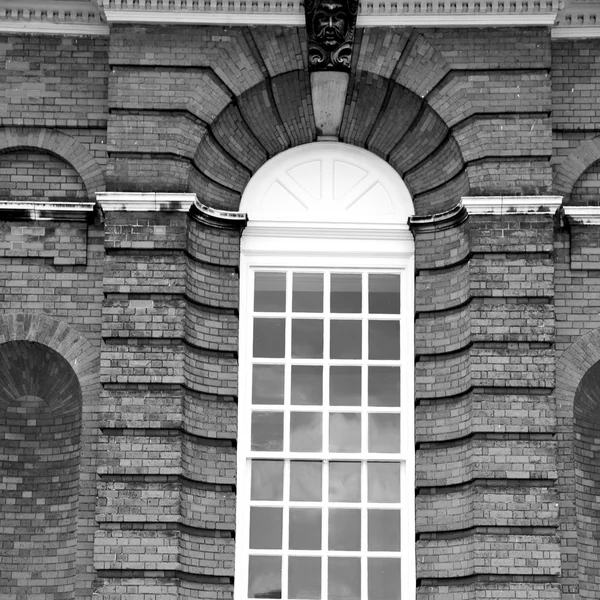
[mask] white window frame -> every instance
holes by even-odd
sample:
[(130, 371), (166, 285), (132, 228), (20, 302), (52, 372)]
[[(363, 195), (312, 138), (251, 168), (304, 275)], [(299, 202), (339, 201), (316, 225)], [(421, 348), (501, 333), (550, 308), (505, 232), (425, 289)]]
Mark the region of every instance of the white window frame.
[[(415, 470), (414, 421), (414, 242), (406, 222), (378, 222), (362, 223), (355, 218), (350, 222), (335, 222), (328, 214), (327, 222), (287, 221), (282, 217), (266, 220), (252, 219), (252, 213), (249, 209), (249, 223), (242, 236), (240, 266), (240, 298), (238, 435), (235, 587), (234, 600), (246, 600), (248, 585), (250, 479), (249, 475), (251, 395), (253, 272), (257, 270), (320, 269), (324, 270), (402, 272), (401, 349), (401, 406), (402, 439), (401, 455), (402, 467), (401, 509), (401, 600), (415, 600), (416, 594), (414, 474)], [(249, 185), (252, 194), (265, 186)], [(251, 207), (253, 197), (241, 203)], [(382, 160), (368, 153), (377, 162)]]

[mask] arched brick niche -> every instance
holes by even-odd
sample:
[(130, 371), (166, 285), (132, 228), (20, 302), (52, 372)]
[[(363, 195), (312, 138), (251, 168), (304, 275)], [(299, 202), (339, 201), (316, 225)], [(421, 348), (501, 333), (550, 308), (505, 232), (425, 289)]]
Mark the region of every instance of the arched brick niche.
[(58, 157), (35, 148), (24, 148), (16, 150), (10, 150), (0, 153), (0, 200), (12, 200), (24, 202), (57, 200), (61, 201), (78, 200), (86, 199), (88, 195), (83, 180), (75, 169), (69, 164)]
[[(42, 166), (39, 154), (44, 156), (51, 155), (52, 159), (44, 158), (47, 165), (43, 165), (43, 170), (48, 178), (48, 169), (56, 171), (51, 176), (56, 176), (57, 165), (56, 161), (60, 161), (61, 169), (70, 168), (68, 174), (64, 172), (60, 174), (73, 178), (73, 170), (80, 180), (77, 184), (77, 198), (81, 193), (80, 186), (83, 185), (86, 198), (93, 198), (96, 192), (106, 190), (104, 175), (98, 162), (90, 151), (75, 138), (56, 130), (36, 127), (5, 127), (0, 129), (0, 153), (15, 153), (19, 154), (17, 162), (23, 162), (23, 152), (35, 154), (24, 162), (36, 162), (33, 168)], [(18, 173), (22, 178), (20, 183), (26, 183), (29, 176), (36, 176), (33, 172)], [(30, 165), (16, 165), (18, 169), (30, 170)], [(0, 184), (5, 183), (7, 174), (0, 175)], [(43, 182), (34, 179), (31, 183), (39, 184)], [(54, 162), (54, 166), (50, 166), (50, 162)], [(8, 167), (0, 167), (5, 169), (10, 167), (10, 162)], [(31, 189), (40, 189), (38, 186)]]
[(600, 573), (598, 567), (598, 557), (600, 550), (600, 505), (598, 501), (600, 494), (600, 360), (585, 373), (576, 391), (574, 400), (573, 451), (575, 471), (575, 501), (577, 517), (577, 534), (578, 566), (581, 600), (596, 599), (600, 596)]
[(569, 200), (567, 204), (578, 206), (600, 206), (600, 155), (597, 161), (587, 168), (576, 181), (571, 192)]
[[(598, 555), (600, 551), (600, 506), (597, 500), (600, 493), (600, 383), (600, 328), (581, 337), (564, 352), (557, 362), (556, 409), (558, 423), (565, 439), (565, 452), (560, 458), (560, 511), (564, 515), (561, 534), (561, 543), (563, 550), (563, 563), (573, 569), (571, 575), (578, 583), (580, 600), (596, 600), (600, 594), (600, 572), (598, 568)], [(572, 547), (576, 547), (575, 559)]]
[(42, 314), (22, 313), (4, 313), (0, 318), (0, 483), (0, 502), (8, 502), (2, 508), (4, 519), (0, 524), (0, 545), (2, 549), (1, 590), (18, 598), (38, 597), (42, 600), (66, 600), (91, 597), (95, 579), (91, 551), (95, 529), (96, 475), (97, 467), (95, 455), (97, 440), (95, 417), (100, 395), (98, 350), (79, 332), (65, 323)]
[(47, 346), (31, 341), (10, 341), (0, 345), (0, 434), (2, 485), (3, 489), (0, 498), (1, 511), (4, 517), (0, 525), (0, 542), (3, 552), (0, 586), (9, 596), (32, 595), (43, 600), (61, 600), (75, 597), (81, 432), (81, 389), (75, 372), (62, 356)]
[(553, 179), (553, 185), (555, 193), (565, 195), (565, 204), (592, 204), (589, 197), (593, 192), (594, 187), (598, 187), (598, 168), (597, 164), (600, 160), (600, 136), (585, 141), (575, 148), (571, 154), (564, 159), (557, 169)]

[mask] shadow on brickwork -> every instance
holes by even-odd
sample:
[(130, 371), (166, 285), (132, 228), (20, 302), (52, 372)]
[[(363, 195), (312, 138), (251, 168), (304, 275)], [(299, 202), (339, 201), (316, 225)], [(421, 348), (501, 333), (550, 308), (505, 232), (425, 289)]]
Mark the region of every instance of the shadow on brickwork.
[(10, 341), (0, 345), (0, 511), (3, 517), (0, 521), (0, 547), (2, 551), (2, 569), (0, 575), (0, 597), (23, 598), (35, 597), (41, 600), (70, 600), (75, 597), (76, 556), (82, 395), (77, 376), (67, 361), (55, 351), (39, 343), (23, 341)]

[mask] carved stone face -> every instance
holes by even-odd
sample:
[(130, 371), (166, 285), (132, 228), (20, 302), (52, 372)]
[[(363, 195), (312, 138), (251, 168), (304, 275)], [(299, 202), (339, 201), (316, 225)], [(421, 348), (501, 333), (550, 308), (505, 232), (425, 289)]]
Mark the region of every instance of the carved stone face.
[(316, 40), (324, 47), (330, 49), (341, 45), (345, 40), (348, 27), (348, 17), (347, 12), (341, 3), (333, 1), (325, 1), (320, 4), (315, 12), (313, 29)]

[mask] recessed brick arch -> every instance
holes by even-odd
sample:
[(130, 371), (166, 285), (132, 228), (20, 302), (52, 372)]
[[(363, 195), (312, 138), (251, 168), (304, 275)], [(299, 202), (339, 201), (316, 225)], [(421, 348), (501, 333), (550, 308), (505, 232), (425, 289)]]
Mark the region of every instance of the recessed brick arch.
[(563, 491), (564, 508), (574, 506), (577, 529), (577, 563), (579, 586), (579, 599), (584, 600), (595, 600), (600, 592), (600, 577), (597, 566), (597, 558), (600, 551), (600, 516), (598, 512), (596, 499), (600, 492), (600, 469), (597, 464), (600, 452), (600, 355), (600, 328), (581, 337), (564, 352), (557, 363), (556, 403), (558, 415), (564, 419), (565, 427), (571, 437), (570, 452), (565, 459), (564, 481), (573, 481), (572, 485)]
[(35, 592), (43, 600), (74, 599), (84, 584), (87, 565), (81, 564), (81, 543), (89, 544), (91, 540), (86, 523), (93, 522), (93, 499), (90, 493), (91, 474), (81, 459), (90, 453), (90, 426), (83, 423), (82, 416), (87, 397), (88, 412), (99, 392), (98, 352), (81, 334), (66, 324), (41, 314), (12, 313), (0, 316), (0, 453), (1, 471), (13, 484), (3, 491), (1, 502), (5, 521), (0, 527), (0, 542), (5, 554), (0, 581), (0, 588), (17, 597)]
[(93, 199), (96, 192), (106, 190), (104, 175), (98, 163), (94, 157), (82, 144), (72, 137), (58, 131), (42, 128), (30, 128), (6, 127), (0, 129), (0, 153), (12, 149), (31, 148), (45, 151), (57, 156), (72, 166), (77, 172), (83, 181), (89, 198)]
[(553, 179), (554, 192), (561, 195), (564, 195), (567, 202), (576, 183), (583, 174), (589, 168), (596, 162), (600, 160), (600, 136), (587, 140), (579, 145), (568, 157), (561, 162), (556, 171)]
[[(469, 189), (469, 181), (461, 149), (452, 132), (444, 122), (419, 95), (390, 79), (368, 72), (352, 73), (340, 133), (340, 141), (370, 150), (388, 162), (405, 180), (415, 200), (415, 207), (419, 214), (437, 213), (454, 206)], [(199, 142), (188, 183), (190, 191), (196, 192), (205, 204), (224, 209), (237, 209), (243, 189), (250, 177), (266, 160), (290, 148), (316, 141), (311, 92), (306, 71), (298, 70), (266, 79), (243, 93), (220, 113)]]

